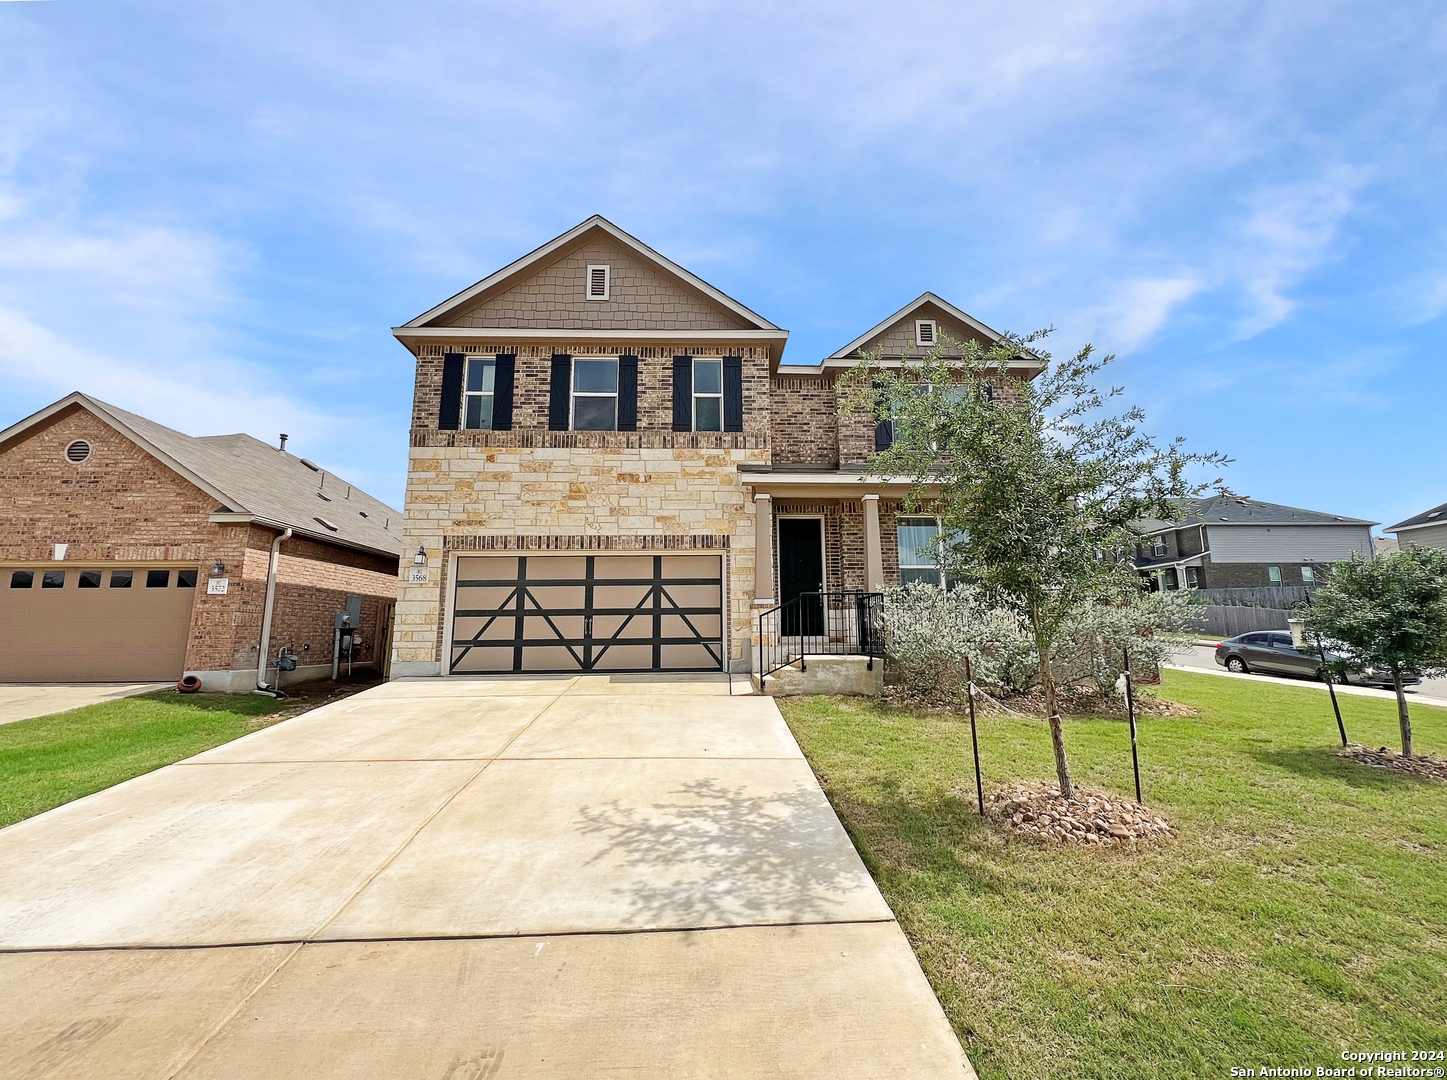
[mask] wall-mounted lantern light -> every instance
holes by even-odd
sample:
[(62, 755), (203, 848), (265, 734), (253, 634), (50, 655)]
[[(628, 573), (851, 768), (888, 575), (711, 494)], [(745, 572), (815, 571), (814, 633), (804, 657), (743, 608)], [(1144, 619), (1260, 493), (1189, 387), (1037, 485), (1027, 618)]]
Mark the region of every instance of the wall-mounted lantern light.
[(211, 575), (218, 577), (224, 575), (226, 568), (224, 562), (217, 560), (213, 565), (211, 569)]
[(424, 547), (420, 547), (413, 558), (413, 563), (417, 565), (425, 564), (426, 560), (426, 552)]

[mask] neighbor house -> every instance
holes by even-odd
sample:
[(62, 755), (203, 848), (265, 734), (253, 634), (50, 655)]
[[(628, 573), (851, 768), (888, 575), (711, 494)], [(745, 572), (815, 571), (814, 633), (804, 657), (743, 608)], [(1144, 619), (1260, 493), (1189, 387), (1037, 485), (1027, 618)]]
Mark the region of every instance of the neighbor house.
[(1188, 511), (1179, 522), (1149, 521), (1141, 524), (1134, 565), (1156, 590), (1280, 587), (1310, 587), (1316, 584), (1324, 569), (1355, 554), (1372, 555), (1371, 530), (1375, 522), (1230, 496), (1190, 500)]
[[(750, 670), (757, 614), (809, 591), (873, 590), (901, 579), (942, 577), (931, 556), (934, 519), (899, 515), (905, 485), (867, 475), (866, 460), (891, 434), (868, 415), (839, 415), (838, 377), (867, 353), (891, 367), (937, 344), (958, 355), (957, 342), (997, 340), (996, 332), (933, 294), (925, 294), (817, 364), (780, 367), (788, 333), (601, 218), (594, 217), (393, 331), (416, 359), (416, 376), (406, 508), (404, 575), (396, 619), (393, 676), (515, 671)], [(1024, 360), (998, 377), (999, 391), (1038, 372), (1038, 362)]]
[(1402, 549), (1417, 547), (1434, 547), (1447, 549), (1447, 502), (1398, 523), (1383, 530), (1394, 535)]
[(0, 682), (173, 681), (190, 672), (209, 690), (248, 691), (256, 686), (270, 571), (275, 550), (268, 659), (286, 649), (298, 659), (290, 681), (331, 674), (337, 613), (350, 610), (355, 628), (351, 664), (377, 666), (383, 658), (397, 586), (402, 529), (398, 512), (315, 465), (244, 434), (192, 437), (77, 392), (0, 432)]

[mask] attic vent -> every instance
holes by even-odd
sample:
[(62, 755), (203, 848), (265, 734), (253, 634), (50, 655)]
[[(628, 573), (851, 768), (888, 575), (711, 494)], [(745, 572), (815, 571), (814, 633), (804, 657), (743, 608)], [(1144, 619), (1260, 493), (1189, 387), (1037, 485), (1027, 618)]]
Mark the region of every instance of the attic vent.
[(338, 531), (339, 526), (332, 522), (324, 518), (316, 517), (313, 519), (330, 531), (334, 532)]
[(320, 491), (316, 493), (319, 499), (329, 502), (332, 501), (331, 498)]
[(606, 301), (610, 299), (611, 272), (609, 265), (588, 265), (587, 270), (587, 278), (586, 299), (590, 301)]
[(931, 348), (937, 344), (937, 328), (935, 320), (916, 320), (916, 344), (924, 348)]
[(364, 511), (358, 511), (359, 515), (364, 518), (368, 518), (370, 516)]
[(319, 466), (307, 459), (299, 459), (300, 463), (309, 469), (316, 472), (320, 472)]
[(85, 462), (91, 455), (91, 446), (86, 440), (75, 440), (68, 445), (65, 450), (65, 456), (71, 463), (78, 464)]
[(1441, 511), (1433, 511), (1427, 515), (1427, 519), (1435, 519), (1441, 516)]

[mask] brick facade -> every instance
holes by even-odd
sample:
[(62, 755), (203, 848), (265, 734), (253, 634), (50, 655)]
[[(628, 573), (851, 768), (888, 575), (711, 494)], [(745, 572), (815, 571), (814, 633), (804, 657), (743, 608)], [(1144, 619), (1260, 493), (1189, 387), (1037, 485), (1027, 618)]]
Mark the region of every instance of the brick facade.
[[(1, 564), (11, 567), (94, 569), (131, 565), (193, 568), (199, 577), (187, 637), (185, 670), (208, 673), (256, 668), (269, 550), (277, 531), (248, 524), (219, 524), (209, 521), (218, 501), (86, 409), (74, 405), (0, 447)], [(284, 644), (295, 648), (305, 665), (331, 664), (333, 616), (352, 594), (363, 598), (362, 645), (355, 662), (375, 663), (380, 654), (379, 619), (396, 597), (397, 559), (296, 536), (282, 544), (272, 634), (273, 651)], [(216, 562), (224, 563), (229, 591), (224, 595), (207, 594), (206, 583)], [(65, 448), (78, 438), (90, 443), (91, 455), (79, 465), (66, 460)], [(54, 561), (54, 544), (68, 544), (63, 562)]]

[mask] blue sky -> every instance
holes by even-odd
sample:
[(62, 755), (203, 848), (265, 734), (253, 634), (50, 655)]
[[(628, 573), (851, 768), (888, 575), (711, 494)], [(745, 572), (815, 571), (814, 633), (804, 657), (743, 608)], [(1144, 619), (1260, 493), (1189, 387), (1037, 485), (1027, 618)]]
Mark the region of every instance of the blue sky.
[(587, 3), (155, 3), (0, 0), (0, 419), (6, 424), (77, 388), (195, 434), (290, 432), (292, 448), (400, 505), (411, 390), (410, 358), (389, 330), (596, 211), (792, 332), (785, 360), (815, 362), (928, 288), (1001, 330), (1056, 326), (1057, 355), (1088, 341), (1120, 357), (1112, 379), (1147, 410), (1152, 430), (1234, 456), (1227, 482), (1253, 497), (1392, 523), (1447, 499), (1447, 113), (1447, 9), (1436, 3), (1229, 2), (776, 4), (633, 0)]

